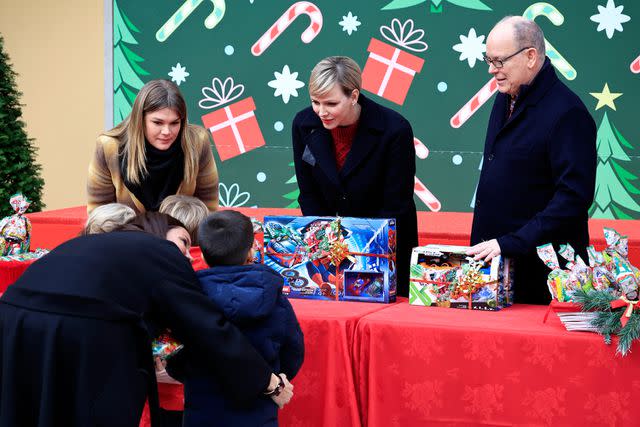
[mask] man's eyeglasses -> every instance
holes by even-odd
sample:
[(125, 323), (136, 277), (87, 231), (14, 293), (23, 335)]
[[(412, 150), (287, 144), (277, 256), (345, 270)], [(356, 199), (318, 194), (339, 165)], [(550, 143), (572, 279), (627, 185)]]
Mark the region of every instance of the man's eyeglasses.
[(533, 48), (531, 47), (524, 47), (522, 48), (516, 52), (502, 59), (492, 59), (486, 56), (485, 54), (484, 59), (484, 60), (488, 65), (492, 65), (496, 68), (499, 69), (503, 67), (505, 62), (513, 57), (518, 54), (528, 49)]

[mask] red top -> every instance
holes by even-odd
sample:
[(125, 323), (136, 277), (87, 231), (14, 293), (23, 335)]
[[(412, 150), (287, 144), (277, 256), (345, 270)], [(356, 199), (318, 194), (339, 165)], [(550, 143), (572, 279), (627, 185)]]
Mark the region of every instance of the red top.
[(334, 152), (338, 171), (342, 169), (353, 142), (358, 125), (358, 121), (354, 124), (346, 126), (339, 126), (330, 130), (334, 144)]

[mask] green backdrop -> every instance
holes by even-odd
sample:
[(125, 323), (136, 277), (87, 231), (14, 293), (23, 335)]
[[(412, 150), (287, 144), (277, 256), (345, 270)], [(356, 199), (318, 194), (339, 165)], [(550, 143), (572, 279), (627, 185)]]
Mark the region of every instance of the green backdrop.
[[(368, 47), (372, 37), (385, 43), (403, 65), (425, 60), (421, 70), (415, 74), (402, 103), (390, 101), (387, 91), (381, 96), (365, 90), (367, 96), (402, 113), (412, 124), (419, 145), (421, 157), (417, 157), (417, 176), (438, 202), (415, 196), (418, 210), (470, 211), (478, 177), (486, 126), (494, 96), (476, 110), (461, 127), (453, 128), (450, 120), (491, 78), (482, 59), (486, 37), (493, 25), (505, 15), (522, 15), (529, 10), (551, 44), (575, 71), (560, 78), (582, 98), (598, 125), (598, 182), (593, 217), (640, 218), (640, 186), (639, 127), (640, 73), (632, 64), (640, 55), (640, 4), (630, 0), (558, 0), (548, 3), (513, 0), (317, 0), (310, 2), (271, 0), (186, 0), (120, 0), (112, 2), (113, 54), (113, 121), (117, 123), (128, 114), (137, 90), (149, 79), (164, 78), (176, 81), (188, 102), (190, 123), (203, 124), (202, 115), (246, 114), (236, 133), (214, 135), (212, 147), (219, 168), (221, 205), (270, 207), (295, 207), (296, 188), (289, 130), (295, 113), (309, 105), (307, 83), (310, 70), (320, 59), (332, 55), (349, 55), (364, 68), (369, 56)], [(217, 97), (211, 89), (214, 76), (223, 82), (229, 77), (245, 88), (241, 96), (213, 108), (204, 96)], [(290, 26), (273, 32), (280, 35), (257, 57), (250, 49), (289, 8), (292, 12)], [(388, 75), (386, 90), (393, 92), (410, 70), (405, 68)], [(223, 161), (220, 156), (223, 150), (237, 148), (238, 134), (247, 150)], [(253, 149), (257, 136), (245, 125), (255, 119), (266, 145)], [(254, 117), (237, 102), (251, 96), (255, 104)], [(385, 78), (371, 63), (369, 83)], [(301, 34), (315, 23), (309, 43), (302, 43)], [(157, 34), (168, 21), (173, 33)], [(182, 5), (182, 15), (170, 20)], [(194, 9), (188, 17), (184, 8)]]

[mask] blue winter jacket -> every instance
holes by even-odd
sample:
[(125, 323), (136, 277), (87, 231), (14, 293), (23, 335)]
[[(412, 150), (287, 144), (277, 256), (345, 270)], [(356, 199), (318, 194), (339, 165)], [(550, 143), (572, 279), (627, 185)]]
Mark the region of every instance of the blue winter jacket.
[[(197, 272), (203, 290), (229, 321), (239, 328), (272, 368), (274, 373), (285, 373), (289, 379), (293, 378), (301, 367), (304, 356), (304, 343), (303, 336), (291, 304), (281, 292), (283, 283), (282, 277), (269, 267), (259, 264), (215, 267)], [(185, 388), (185, 406), (183, 427), (202, 427), (225, 426), (244, 427), (265, 426), (276, 427), (278, 408), (269, 397), (261, 396), (250, 407), (239, 407), (232, 401), (216, 379), (191, 370), (183, 380)]]

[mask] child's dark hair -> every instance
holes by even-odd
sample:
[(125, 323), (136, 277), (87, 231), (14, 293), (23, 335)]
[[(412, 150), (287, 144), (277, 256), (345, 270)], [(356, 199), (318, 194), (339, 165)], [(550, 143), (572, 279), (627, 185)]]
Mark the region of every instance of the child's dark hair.
[(204, 259), (209, 266), (236, 265), (244, 265), (248, 254), (253, 245), (254, 238), (253, 231), (253, 226), (250, 219), (246, 216), (239, 212), (231, 210), (225, 210), (212, 213), (201, 223), (198, 232), (198, 239)]

